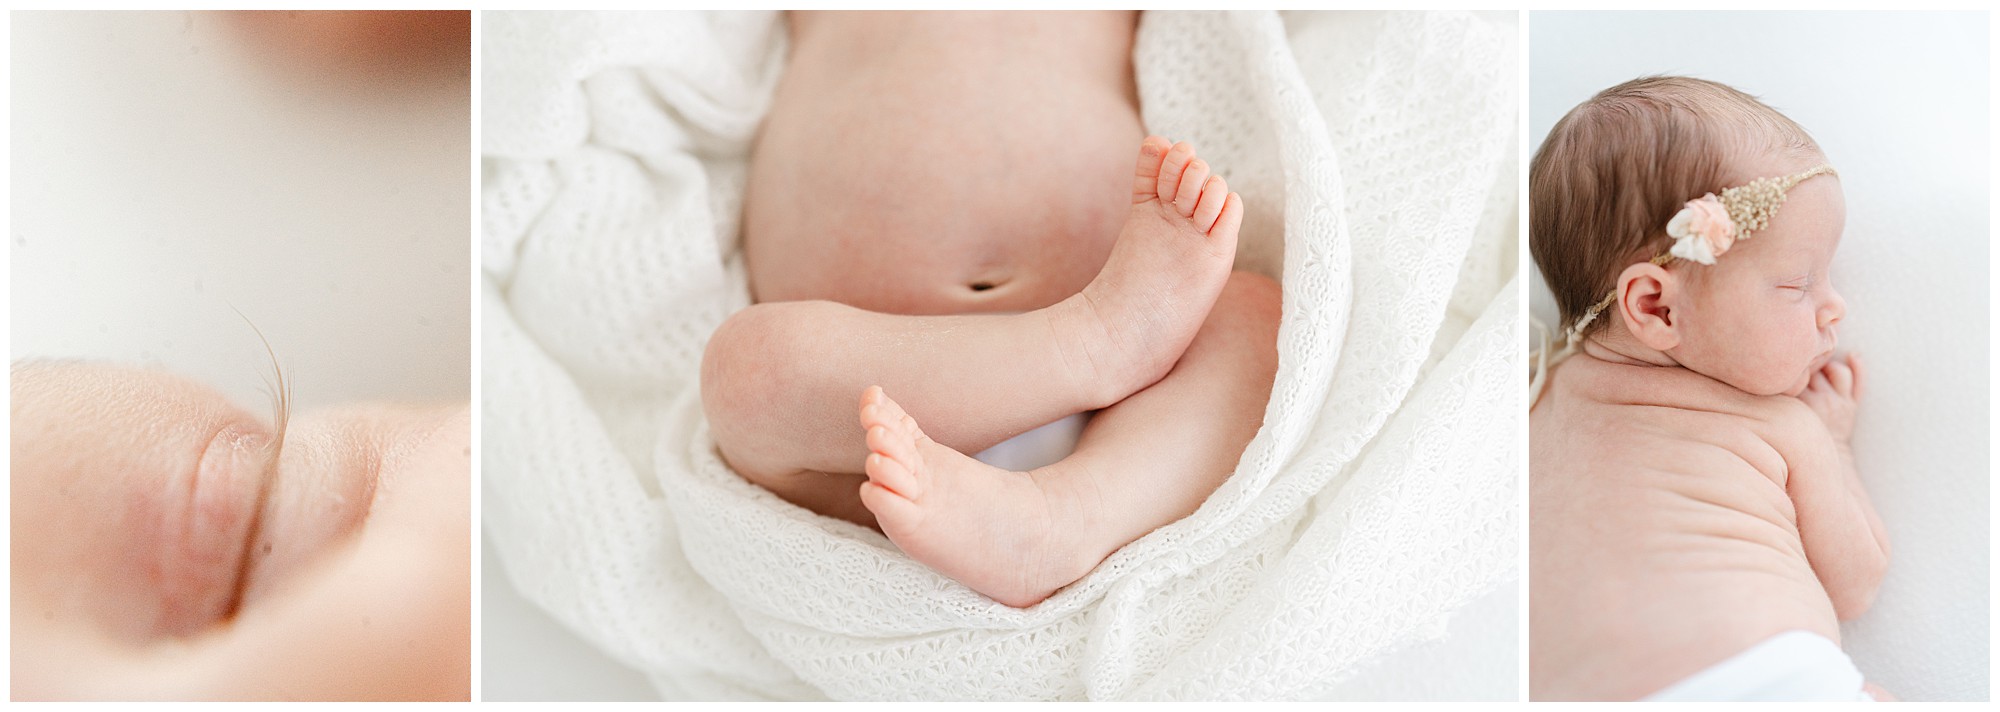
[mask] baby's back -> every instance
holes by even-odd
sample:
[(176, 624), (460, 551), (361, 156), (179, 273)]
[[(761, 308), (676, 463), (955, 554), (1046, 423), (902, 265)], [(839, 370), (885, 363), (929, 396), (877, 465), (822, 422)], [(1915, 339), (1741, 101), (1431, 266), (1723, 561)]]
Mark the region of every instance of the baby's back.
[(1131, 68), (1134, 16), (1128, 13), (802, 13), (791, 13), (792, 52), (753, 155), (744, 216), (745, 249), (754, 297), (759, 301), (828, 299), (875, 311), (909, 314), (1031, 310), (1056, 302), (1080, 290), (1102, 267), (1130, 207), (1134, 149), (1142, 137)]
[(1814, 415), (1794, 398), (1751, 396), (1685, 369), (1618, 365), (1579, 355), (1561, 364), (1531, 415), (1531, 696), (1536, 699), (1630, 699), (1645, 696), (1784, 630), (1805, 630), (1839, 640), (1834, 611), (1806, 558), (1786, 485), (1788, 454), (1810, 445)]

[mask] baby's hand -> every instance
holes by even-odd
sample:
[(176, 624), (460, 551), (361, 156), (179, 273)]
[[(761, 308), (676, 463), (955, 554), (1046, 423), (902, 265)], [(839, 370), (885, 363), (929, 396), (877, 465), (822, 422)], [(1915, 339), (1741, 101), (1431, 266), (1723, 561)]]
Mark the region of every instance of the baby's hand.
[(1807, 387), (1798, 397), (1820, 417), (1837, 443), (1844, 447), (1849, 444), (1859, 399), (1863, 390), (1863, 371), (1858, 358), (1848, 352), (1836, 355), (1818, 371), (1813, 374)]

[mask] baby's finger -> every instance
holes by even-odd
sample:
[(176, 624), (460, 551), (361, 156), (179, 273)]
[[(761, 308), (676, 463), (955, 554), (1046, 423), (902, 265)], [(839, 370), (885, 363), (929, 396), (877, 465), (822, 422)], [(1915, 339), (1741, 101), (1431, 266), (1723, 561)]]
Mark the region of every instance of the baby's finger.
[(1847, 355), (1847, 364), (1852, 374), (1852, 397), (1856, 400), (1861, 399), (1865, 389), (1865, 375), (1861, 360), (1856, 354), (1851, 353)]
[(1852, 398), (1853, 372), (1842, 359), (1833, 359), (1826, 364), (1822, 370), (1835, 392), (1848, 397)]

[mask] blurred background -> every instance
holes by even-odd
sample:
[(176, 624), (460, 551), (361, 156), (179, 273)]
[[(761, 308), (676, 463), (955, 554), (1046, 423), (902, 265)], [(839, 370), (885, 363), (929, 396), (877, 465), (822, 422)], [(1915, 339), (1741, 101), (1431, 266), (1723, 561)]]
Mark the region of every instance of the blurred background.
[(211, 383), (254, 412), (263, 412), (269, 360), (245, 317), (263, 331), (281, 361), (298, 409), (357, 399), (469, 399), (471, 182), (468, 13), (14, 12), (11, 16), (11, 356), (107, 359), (156, 365)]

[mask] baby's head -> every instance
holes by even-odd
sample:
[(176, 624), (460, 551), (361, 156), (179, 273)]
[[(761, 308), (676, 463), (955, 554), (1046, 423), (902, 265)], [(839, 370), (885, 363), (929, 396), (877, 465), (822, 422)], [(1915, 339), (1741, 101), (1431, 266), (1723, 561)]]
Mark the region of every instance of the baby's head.
[(1797, 394), (1832, 353), (1845, 304), (1830, 282), (1827, 270), (1845, 224), (1844, 202), (1839, 185), (1817, 144), (1800, 125), (1748, 95), (1715, 82), (1681, 77), (1647, 77), (1609, 88), (1570, 111), (1552, 130), (1533, 158), (1530, 179), (1531, 250), (1560, 307), (1563, 328), (1576, 330), (1575, 338), (1601, 334), (1655, 351), (1678, 364), (1753, 394)]

